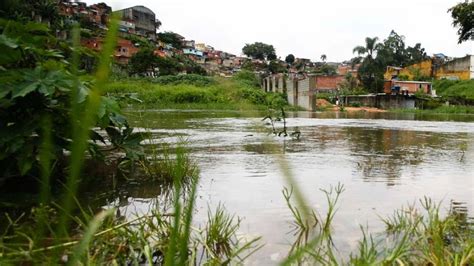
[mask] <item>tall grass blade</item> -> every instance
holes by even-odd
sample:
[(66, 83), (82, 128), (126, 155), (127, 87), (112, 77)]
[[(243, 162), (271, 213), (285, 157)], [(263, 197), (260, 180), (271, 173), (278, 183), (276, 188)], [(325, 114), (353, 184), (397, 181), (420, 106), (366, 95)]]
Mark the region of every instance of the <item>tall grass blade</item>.
[(171, 231), (169, 245), (165, 257), (165, 266), (177, 265), (176, 257), (176, 253), (180, 248), (183, 245), (181, 237), (180, 230), (182, 211), (182, 206), (180, 200), (182, 175), (184, 171), (182, 163), (183, 163), (183, 148), (179, 146), (176, 151), (176, 156), (177, 163), (173, 173), (174, 199), (174, 212), (175, 214), (174, 219), (173, 226)]
[[(111, 56), (115, 48), (118, 28), (118, 21), (115, 16), (111, 20), (101, 55), (99, 65), (95, 76), (96, 82), (91, 89), (86, 102), (83, 113), (80, 112), (77, 101), (73, 103), (73, 110), (72, 119), (77, 119), (72, 123), (77, 125), (73, 128), (74, 132), (72, 141), (70, 163), (70, 169), (68, 178), (66, 183), (67, 191), (63, 197), (62, 206), (66, 212), (72, 212), (74, 200), (78, 187), (80, 179), (80, 173), (83, 165), (85, 153), (88, 143), (90, 129), (95, 123), (101, 99), (101, 88), (103, 88), (107, 81), (111, 60)], [(68, 220), (66, 215), (63, 215), (60, 220), (59, 229), (59, 233), (67, 235)], [(80, 117), (80, 124), (76, 124)], [(73, 45), (77, 47), (78, 43)]]
[(52, 126), (51, 117), (47, 114), (42, 120), (42, 137), (40, 150), (39, 155), (40, 159), (41, 175), (41, 181), (40, 190), (39, 203), (44, 205), (48, 203), (50, 199), (50, 186), (51, 166), (51, 162), (53, 158), (52, 152), (53, 148), (52, 143), (52, 135), (51, 137)]
[(84, 254), (88, 248), (89, 245), (96, 232), (100, 227), (105, 218), (111, 215), (115, 212), (115, 209), (109, 209), (109, 210), (101, 212), (94, 217), (88, 225), (87, 229), (80, 242), (74, 250), (72, 254), (71, 261), (67, 264), (72, 265), (77, 265), (79, 261), (83, 258)]
[(193, 214), (197, 191), (198, 181), (198, 177), (193, 177), (191, 187), (191, 191), (189, 197), (189, 201), (185, 209), (184, 218), (184, 225), (183, 223), (184, 230), (180, 245), (181, 246), (179, 254), (180, 254), (180, 263), (185, 264), (188, 258), (188, 244), (190, 240), (191, 229), (192, 221)]

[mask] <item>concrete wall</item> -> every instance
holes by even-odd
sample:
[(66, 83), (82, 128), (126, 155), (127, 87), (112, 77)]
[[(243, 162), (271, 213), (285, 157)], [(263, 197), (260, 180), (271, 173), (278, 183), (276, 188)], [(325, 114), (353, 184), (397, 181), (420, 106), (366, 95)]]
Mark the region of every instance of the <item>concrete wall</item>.
[(455, 59), (443, 64), (440, 68), (436, 70), (436, 78), (439, 79), (445, 78), (450, 79), (456, 79), (465, 80), (474, 79), (474, 55), (469, 55), (464, 57)]
[(298, 94), (297, 105), (306, 109), (307, 110), (312, 110), (311, 108), (311, 104), (310, 100), (312, 99), (312, 95), (310, 92), (309, 79), (305, 79), (301, 80), (298, 80)]
[(316, 106), (315, 105), (314, 91), (310, 88), (310, 80), (306, 78), (307, 79), (295, 78), (290, 78), (286, 80), (286, 85), (287, 99), (289, 104), (294, 106), (298, 106), (310, 111), (315, 110)]
[(377, 106), (377, 102), (376, 95), (350, 95), (344, 97), (342, 102), (343, 102), (345, 106), (350, 106), (354, 104), (359, 104), (362, 106), (372, 107), (376, 107)]
[(415, 99), (414, 97), (410, 97), (398, 95), (377, 95), (378, 106), (376, 107), (383, 109), (402, 108), (407, 109), (411, 109), (415, 108)]
[(285, 76), (281, 74), (276, 74), (278, 75), (274, 75), (263, 78), (261, 84), (262, 90), (266, 92), (272, 92), (283, 93), (285, 92), (286, 84), (285, 82), (286, 80)]
[(470, 79), (474, 79), (474, 55), (471, 55), (470, 71)]
[(395, 95), (382, 95), (359, 95), (347, 96), (343, 97), (343, 102), (345, 106), (350, 106), (356, 103), (362, 106), (373, 107), (384, 109), (403, 108), (407, 109), (411, 109), (415, 108), (416, 98), (411, 96)]
[(287, 96), (287, 100), (290, 105), (297, 105), (297, 80), (293, 79), (288, 79), (284, 82), (286, 82), (286, 88)]

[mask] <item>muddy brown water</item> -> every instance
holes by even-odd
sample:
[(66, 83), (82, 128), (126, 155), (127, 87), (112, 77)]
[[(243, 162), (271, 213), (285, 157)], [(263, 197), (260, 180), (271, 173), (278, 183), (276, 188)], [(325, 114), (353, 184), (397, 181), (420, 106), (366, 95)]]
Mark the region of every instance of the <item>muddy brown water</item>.
[[(128, 115), (134, 126), (148, 128), (158, 142), (176, 143), (184, 139), (200, 169), (200, 179), (195, 223), (202, 223), (206, 218), (208, 208), (214, 209), (219, 203), (223, 203), (228, 211), (242, 218), (240, 233), (245, 237), (262, 236), (265, 246), (250, 258), (249, 265), (275, 264), (286, 255), (294, 238), (290, 231), (291, 216), (282, 196), (282, 189), (287, 186), (274, 153), (283, 153), (298, 183), (303, 190), (311, 206), (323, 214), (327, 207), (324, 195), (320, 190), (341, 183), (345, 186), (333, 224), (334, 239), (341, 258), (346, 258), (355, 248), (361, 236), (360, 225), (368, 226), (371, 233), (383, 231), (384, 227), (379, 218), (392, 214), (394, 210), (412, 203), (424, 196), (443, 202), (443, 210), (447, 210), (450, 200), (465, 202), (471, 217), (474, 206), (474, 116), (450, 115), (435, 115), (423, 116), (411, 114), (377, 113), (290, 113), (287, 122), (290, 133), (296, 126), (301, 132), (301, 138), (297, 140), (274, 136), (258, 129), (266, 124), (260, 120), (264, 115), (248, 112), (152, 110), (142, 111), (130, 111)], [(121, 197), (110, 201), (107, 206), (119, 206), (121, 213), (130, 215), (149, 212), (155, 202), (156, 195), (160, 194), (159, 188), (149, 184), (136, 186), (125, 187)], [(273, 149), (268, 149), (268, 140)]]

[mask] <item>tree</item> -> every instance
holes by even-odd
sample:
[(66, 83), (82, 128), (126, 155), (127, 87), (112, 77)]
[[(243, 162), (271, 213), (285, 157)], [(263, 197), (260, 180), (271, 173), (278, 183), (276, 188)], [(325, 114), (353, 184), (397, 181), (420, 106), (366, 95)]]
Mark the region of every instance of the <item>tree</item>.
[(397, 34), (393, 29), (387, 38), (383, 42), (376, 45), (377, 53), (377, 58), (381, 64), (386, 66), (388, 65), (402, 67), (406, 65), (407, 59), (407, 55), (405, 47), (404, 36)]
[(255, 59), (265, 60), (272, 60), (276, 59), (276, 53), (274, 47), (271, 45), (260, 42), (256, 42), (252, 44), (247, 44), (242, 48), (242, 52), (246, 55)]
[(366, 59), (367, 58), (373, 59), (373, 54), (377, 47), (378, 36), (373, 38), (367, 37), (365, 40), (365, 46), (357, 46), (353, 49), (353, 53), (357, 53), (360, 57), (362, 55), (366, 55)]
[(271, 53), (267, 55), (267, 60), (276, 60), (277, 58), (276, 54), (275, 53)]
[(170, 32), (166, 32), (158, 33), (157, 35), (159, 40), (167, 44), (169, 44), (173, 46), (174, 48), (178, 49), (182, 49), (183, 47), (182, 42), (182, 38), (177, 34), (173, 32), (169, 31)]
[(152, 49), (150, 49), (144, 48), (146, 49), (142, 49), (135, 54), (131, 57), (128, 65), (129, 69), (129, 72), (131, 75), (136, 74), (145, 76), (149, 73), (154, 73), (156, 68), (158, 67), (157, 60), (156, 56), (154, 54)]
[(295, 56), (292, 54), (290, 54), (286, 56), (285, 61), (286, 63), (290, 64), (290, 65), (294, 63), (295, 59)]
[(360, 67), (358, 71), (359, 79), (366, 89), (372, 92), (376, 92), (380, 89), (383, 84), (383, 69), (384, 67), (380, 65), (380, 62), (376, 61), (374, 57), (374, 53), (379, 46), (377, 37), (372, 38), (368, 37), (365, 40), (365, 46), (356, 46), (352, 51), (360, 56), (364, 56)]
[(474, 28), (474, 2), (470, 1), (465, 1), (464, 3), (460, 3), (454, 6), (448, 10), (448, 14), (450, 12), (453, 19), (453, 27), (459, 27), (457, 32), (459, 36), (458, 43), (461, 43), (470, 39), (473, 38), (474, 31), (473, 26)]
[(54, 0), (24, 0), (20, 1), (16, 0), (2, 0), (0, 3), (0, 17), (4, 18), (11, 19), (18, 21), (25, 22), (33, 21), (45, 23), (49, 26), (54, 30), (62, 28), (64, 25), (63, 21), (64, 17), (59, 13), (58, 1)]
[(271, 60), (268, 66), (268, 72), (269, 70), (272, 74), (284, 72), (286, 71), (286, 68), (280, 64), (277, 60)]
[(356, 57), (355, 57), (350, 60), (351, 70), (354, 70), (356, 66), (357, 65), (361, 63), (362, 61), (362, 57), (358, 56)]
[(406, 49), (407, 59), (406, 65), (411, 65), (417, 63), (418, 63), (429, 58), (426, 53), (424, 48), (422, 48), (420, 43), (418, 43), (413, 47), (409, 47)]
[(324, 54), (322, 54), (320, 58), (323, 62), (325, 62), (327, 58), (328, 57)]
[(319, 68), (319, 72), (326, 75), (336, 75), (337, 73), (336, 67), (328, 64), (324, 64)]

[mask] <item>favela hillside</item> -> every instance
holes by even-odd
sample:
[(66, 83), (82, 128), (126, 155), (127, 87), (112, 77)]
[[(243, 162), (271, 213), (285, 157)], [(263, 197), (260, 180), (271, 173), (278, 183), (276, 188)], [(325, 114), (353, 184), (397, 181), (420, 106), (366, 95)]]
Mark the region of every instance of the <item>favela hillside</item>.
[(393, 3), (372, 0), (323, 2), (306, 0), (297, 3), (254, 1), (142, 1), (5, 0), (0, 2), (0, 261), (0, 265), (412, 265), (474, 265), (474, 1), (450, 0), (428, 3), (421, 0), (398, 0)]

